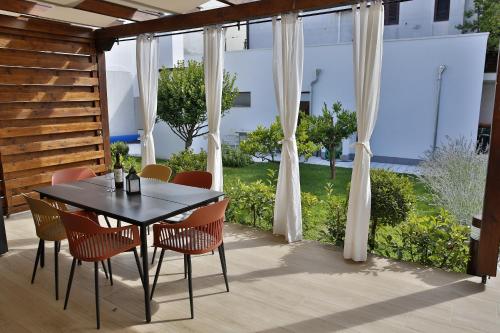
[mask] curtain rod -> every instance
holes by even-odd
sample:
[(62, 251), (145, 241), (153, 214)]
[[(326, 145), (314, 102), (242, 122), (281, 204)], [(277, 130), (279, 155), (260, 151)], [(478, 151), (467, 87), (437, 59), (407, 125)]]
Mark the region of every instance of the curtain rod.
[[(306, 18), (316, 16), (326, 15), (336, 13), (348, 12), (353, 11), (351, 7), (347, 8), (339, 9), (334, 9), (330, 10), (299, 15), (300, 18)], [(203, 27), (198, 29), (189, 30), (159, 34), (154, 37), (165, 37), (186, 34), (202, 32), (204, 31)], [(262, 20), (246, 21), (243, 25), (250, 25), (267, 23), (272, 22), (272, 19), (260, 19)], [(413, 0), (392, 0), (388, 1), (384, 1), (383, 4), (387, 5), (411, 1)], [(240, 22), (236, 23), (227, 24), (222, 26), (223, 28), (240, 27), (242, 24)], [(137, 37), (130, 37), (126, 38), (118, 39), (117, 42), (118, 43), (122, 41), (130, 41), (138, 39)]]

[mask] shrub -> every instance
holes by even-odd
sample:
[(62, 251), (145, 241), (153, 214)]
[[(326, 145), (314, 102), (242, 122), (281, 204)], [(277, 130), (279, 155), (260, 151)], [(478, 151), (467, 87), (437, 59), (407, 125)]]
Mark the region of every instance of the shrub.
[(334, 195), (334, 191), (333, 184), (329, 183), (325, 186), (326, 196), (326, 210), (327, 218), (325, 222), (325, 230), (322, 231), (322, 238), (326, 241), (334, 244), (338, 246), (343, 246), (345, 235), (345, 230), (347, 219), (347, 200), (343, 198), (340, 198)]
[(375, 239), (377, 226), (380, 224), (391, 225), (393, 226), (405, 221), (408, 217), (415, 203), (416, 199), (414, 193), (412, 182), (407, 177), (385, 170), (371, 170), (371, 191), (372, 195), (371, 204), (371, 233), (369, 245), (372, 250), (375, 248)]
[(244, 224), (248, 224), (265, 229), (270, 229), (272, 225), (274, 208), (275, 188), (259, 180), (248, 184), (242, 182), (238, 179), (237, 181), (226, 185), (225, 190), (226, 195), (231, 199), (231, 204), (226, 213), (226, 218), (233, 222)]
[(241, 168), (249, 165), (253, 163), (253, 161), (250, 155), (243, 152), (239, 147), (233, 148), (227, 145), (222, 145), (222, 160), (223, 166), (228, 167)]
[(110, 145), (110, 148), (112, 156), (116, 156), (114, 155), (118, 152), (122, 157), (124, 157), (128, 156), (129, 151), (129, 147), (126, 142), (118, 141)]
[(111, 157), (111, 168), (113, 167), (116, 161), (115, 159), (116, 153), (119, 153), (122, 159), (122, 164), (124, 164), (125, 160), (127, 160), (129, 149), (127, 143), (121, 141), (117, 141), (110, 145)]
[(207, 153), (203, 150), (196, 154), (190, 149), (188, 149), (172, 155), (167, 161), (166, 163), (172, 170), (174, 174), (185, 171), (199, 171), (206, 170), (207, 162)]
[(458, 223), (451, 214), (443, 209), (438, 215), (419, 217), (415, 215), (411, 216), (408, 221), (400, 225), (391, 232), (379, 238), (379, 242), (376, 252), (380, 254), (404, 260), (460, 272), (465, 271), (469, 255), (468, 242), (470, 231), (469, 226), (464, 226)]
[(317, 215), (318, 207), (321, 203), (320, 199), (315, 195), (311, 193), (307, 192), (301, 192), (301, 196), (302, 218), (303, 232), (306, 233), (310, 231), (313, 228), (317, 221)]
[(475, 143), (462, 137), (456, 140), (448, 139), (447, 143), (437, 148), (434, 152), (428, 151), (425, 159), (420, 165), (421, 174), (420, 179), (425, 184), (432, 194), (435, 204), (448, 210), (456, 219), (460, 223), (466, 225), (470, 225), (473, 216), (482, 210), (487, 168), (487, 155), (477, 153)]

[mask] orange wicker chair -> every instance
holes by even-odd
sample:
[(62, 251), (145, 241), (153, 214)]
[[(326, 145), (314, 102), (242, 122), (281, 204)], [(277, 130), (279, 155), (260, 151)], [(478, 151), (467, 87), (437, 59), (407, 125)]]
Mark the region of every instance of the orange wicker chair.
[[(212, 185), (212, 175), (210, 172), (202, 171), (188, 171), (182, 172), (176, 174), (171, 183), (188, 186), (197, 187), (199, 188), (210, 189)], [(164, 223), (178, 223), (189, 215), (181, 214), (171, 219), (164, 221)], [(151, 263), (153, 266), (157, 252), (157, 248), (155, 246)], [(187, 274), (186, 265), (186, 260), (185, 265), (184, 273), (186, 278)]]
[[(61, 241), (67, 238), (65, 229), (59, 215), (58, 210), (54, 204), (56, 202), (48, 202), (30, 197), (24, 194), (22, 194), (27, 202), (32, 214), (35, 225), (36, 233), (39, 238), (39, 243), (32, 275), (31, 283), (33, 284), (35, 279), (37, 269), (39, 262), (43, 269), (45, 241), (54, 241), (55, 281), (55, 291), (56, 299), (57, 301), (59, 296), (58, 279), (58, 254), (60, 251)], [(77, 214), (88, 217), (85, 211), (77, 211), (75, 214)], [(103, 262), (103, 268), (107, 279), (108, 277), (107, 272)], [(92, 224), (98, 224), (97, 220), (92, 220)]]
[(100, 328), (99, 294), (98, 271), (98, 261), (108, 260), (108, 265), (111, 257), (130, 250), (134, 251), (135, 260), (138, 268), (141, 281), (143, 281), (143, 276), (136, 248), (140, 243), (139, 230), (137, 226), (128, 226), (116, 228), (103, 228), (94, 223), (89, 223), (89, 218), (75, 214), (62, 211), (59, 211), (68, 239), (69, 247), (70, 252), (73, 258), (65, 299), (64, 309), (67, 308), (75, 267), (77, 260), (90, 262), (94, 262), (95, 287), (96, 317), (97, 328)]
[(191, 255), (208, 253), (216, 248), (218, 248), (226, 289), (229, 293), (226, 264), (223, 240), (223, 231), (225, 211), (229, 202), (228, 198), (217, 203), (200, 208), (196, 210), (185, 220), (177, 224), (171, 224), (163, 223), (153, 225), (154, 246), (162, 249), (159, 260), (151, 292), (151, 298), (152, 300), (158, 279), (164, 255), (167, 249), (184, 254), (187, 261), (188, 281), (190, 302), (191, 318), (194, 318), (192, 278)]
[(60, 249), (60, 241), (66, 239), (66, 233), (59, 217), (58, 210), (45, 201), (33, 198), (23, 194), (24, 197), (27, 202), (32, 214), (37, 236), (39, 237), (39, 243), (36, 256), (35, 263), (32, 275), (31, 284), (33, 284), (35, 279), (37, 269), (39, 261), (43, 269), (45, 241), (54, 241), (54, 257), (55, 279), (55, 296), (57, 301), (59, 297), (58, 278), (58, 256)]

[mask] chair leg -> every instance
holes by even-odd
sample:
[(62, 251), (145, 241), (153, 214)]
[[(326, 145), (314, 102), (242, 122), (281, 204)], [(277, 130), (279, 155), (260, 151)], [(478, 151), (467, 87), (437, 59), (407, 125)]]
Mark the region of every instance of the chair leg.
[(80, 260), (78, 260), (78, 266), (81, 266), (82, 265), (82, 261)]
[(109, 279), (108, 274), (108, 272), (105, 264), (104, 261), (101, 261), (102, 268), (104, 272), (106, 280), (107, 279)]
[(187, 256), (188, 270), (188, 283), (189, 293), (190, 303), (191, 319), (195, 318), (194, 317), (193, 295), (192, 284), (192, 270), (191, 259), (191, 255), (188, 254)]
[(59, 271), (58, 264), (58, 253), (59, 255), (58, 248), (58, 241), (55, 241), (54, 244), (54, 259), (55, 279), (55, 296), (57, 301), (59, 298), (59, 274), (58, 269)]
[(165, 252), (165, 249), (162, 249), (160, 255), (154, 280), (151, 291), (150, 295), (150, 299), (152, 299), (155, 290), (162, 264)]
[(188, 278), (187, 277), (187, 264), (188, 266), (187, 260), (187, 256), (188, 255), (184, 254), (184, 279)]
[(224, 245), (223, 243), (219, 246), (218, 250), (220, 258), (222, 269), (226, 287), (227, 292), (229, 292), (229, 288), (227, 275), (227, 271), (225, 255)]
[(141, 265), (140, 260), (138, 255), (137, 250), (136, 248), (133, 248), (133, 251), (137, 267), (138, 267), (138, 269), (142, 284), (144, 284), (144, 279)]
[(214, 255), (214, 250), (212, 250), (212, 255)]
[(107, 216), (104, 216), (105, 221), (109, 229), (110, 227), (111, 229), (111, 225), (109, 220)]
[(64, 310), (66, 310), (68, 303), (70, 292), (74, 275), (75, 268), (77, 260), (76, 258), (73, 258), (71, 268), (68, 282), (65, 299), (64, 306)]
[(98, 263), (97, 260), (94, 264), (95, 286), (95, 292), (96, 312), (96, 321), (97, 329), (100, 329), (100, 318), (99, 299), (99, 287), (98, 276), (99, 278), (98, 271)]
[(33, 284), (35, 279), (37, 269), (41, 255), (42, 241), (40, 238), (35, 261), (35, 263), (32, 275), (31, 284)]
[(154, 251), (152, 257), (151, 265), (154, 265), (155, 258), (157, 251), (157, 247), (154, 247)]
[(109, 277), (111, 286), (113, 286), (113, 281), (112, 270), (111, 261), (109, 257), (107, 260), (107, 261), (109, 273)]
[(40, 267), (42, 268), (44, 267), (45, 257), (45, 244), (44, 240), (41, 240), (41, 245), (42, 243), (41, 247), (40, 262)]

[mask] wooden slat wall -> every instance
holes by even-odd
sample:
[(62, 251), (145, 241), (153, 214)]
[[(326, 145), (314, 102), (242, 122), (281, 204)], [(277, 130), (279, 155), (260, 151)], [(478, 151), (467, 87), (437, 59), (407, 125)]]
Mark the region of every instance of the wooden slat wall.
[[(20, 193), (36, 194), (31, 190), (35, 187), (50, 184), (52, 173), (57, 170), (76, 166), (89, 166), (98, 173), (106, 171), (106, 162), (109, 158), (109, 142), (105, 79), (104, 54), (96, 52), (94, 39), (91, 32), (58, 23), (33, 19), (17, 19), (7, 18), (0, 15), (0, 180), (0, 196), (5, 196), (4, 207), (5, 214), (10, 214), (27, 209)], [(73, 35), (73, 30), (79, 33)]]

